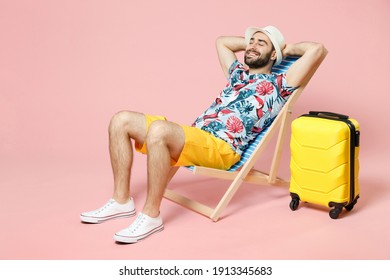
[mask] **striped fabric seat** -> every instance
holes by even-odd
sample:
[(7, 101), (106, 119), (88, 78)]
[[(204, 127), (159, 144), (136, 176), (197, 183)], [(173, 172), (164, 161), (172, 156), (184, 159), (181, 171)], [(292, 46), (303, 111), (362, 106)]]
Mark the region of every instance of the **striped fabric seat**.
[[(239, 169), (249, 158), (253, 152), (255, 148), (261, 141), (263, 137), (267, 132), (269, 130), (269, 126), (263, 130), (249, 145), (247, 149), (245, 150), (241, 156), (241, 159), (228, 170), (229, 171), (235, 171)], [(299, 57), (286, 57), (279, 65), (272, 67), (272, 72), (277, 74), (286, 73), (289, 68), (298, 58)], [(188, 166), (187, 168), (191, 170), (193, 170), (193, 166)]]

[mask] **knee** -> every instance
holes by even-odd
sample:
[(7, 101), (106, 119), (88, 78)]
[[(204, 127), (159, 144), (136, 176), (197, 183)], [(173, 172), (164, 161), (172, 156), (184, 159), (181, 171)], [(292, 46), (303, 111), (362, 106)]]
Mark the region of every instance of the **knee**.
[(146, 137), (146, 142), (148, 146), (153, 145), (160, 144), (164, 144), (167, 137), (169, 133), (169, 129), (166, 121), (162, 121), (158, 120), (151, 123)]
[(109, 126), (109, 131), (110, 133), (115, 131), (122, 130), (131, 124), (132, 118), (132, 114), (134, 113), (127, 111), (122, 111), (117, 113), (111, 118), (111, 120)]

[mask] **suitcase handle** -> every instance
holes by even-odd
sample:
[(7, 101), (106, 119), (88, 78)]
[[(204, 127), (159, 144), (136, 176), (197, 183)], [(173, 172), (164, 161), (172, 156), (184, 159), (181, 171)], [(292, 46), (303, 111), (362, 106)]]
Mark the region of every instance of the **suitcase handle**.
[(323, 111), (311, 111), (310, 110), (309, 115), (315, 115), (319, 116), (321, 115), (333, 118), (344, 119), (348, 119), (349, 117), (349, 116), (336, 113)]

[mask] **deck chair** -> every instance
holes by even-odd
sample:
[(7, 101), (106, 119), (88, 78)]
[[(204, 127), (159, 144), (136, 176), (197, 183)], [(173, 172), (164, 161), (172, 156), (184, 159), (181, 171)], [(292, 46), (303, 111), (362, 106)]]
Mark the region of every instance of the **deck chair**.
[[(299, 88), (295, 90), (272, 123), (268, 128), (262, 131), (243, 153), (240, 160), (228, 170), (223, 170), (196, 166), (186, 167), (195, 174), (228, 180), (232, 181), (230, 185), (216, 207), (212, 208), (195, 200), (186, 197), (171, 189), (167, 188), (165, 191), (164, 197), (170, 200), (208, 217), (215, 222), (220, 218), (222, 212), (227, 206), (240, 186), (244, 181), (264, 185), (271, 185), (289, 187), (289, 181), (277, 177), (277, 173), (279, 166), (282, 153), (282, 148), (288, 129), (291, 124), (291, 117), (292, 107), (319, 66), (319, 64), (312, 69), (307, 78)], [(253, 167), (275, 134), (278, 133), (275, 149), (269, 171), (268, 173), (258, 171)], [(278, 65), (273, 67), (272, 72), (279, 73), (285, 73), (289, 68), (299, 57), (287, 57)]]

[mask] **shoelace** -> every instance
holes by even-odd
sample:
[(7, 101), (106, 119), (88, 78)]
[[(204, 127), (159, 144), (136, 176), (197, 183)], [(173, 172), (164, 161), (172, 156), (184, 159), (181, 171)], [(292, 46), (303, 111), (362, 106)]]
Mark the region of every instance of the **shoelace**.
[(111, 200), (109, 201), (104, 205), (96, 211), (96, 213), (100, 213), (101, 212), (113, 204), (114, 202), (115, 201)]
[(139, 215), (135, 221), (135, 222), (130, 225), (128, 229), (129, 229), (130, 233), (134, 233), (141, 225), (145, 220), (145, 217), (143, 215)]

